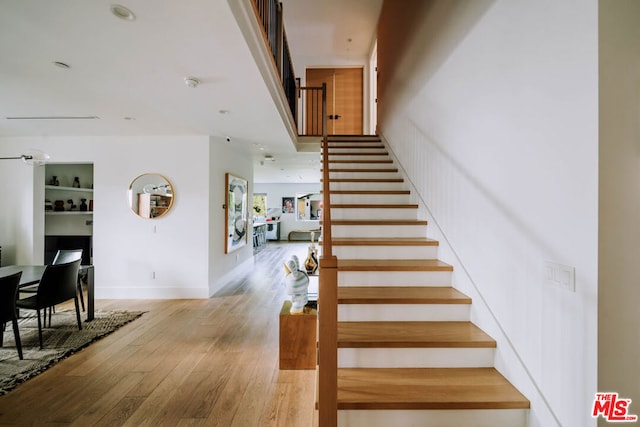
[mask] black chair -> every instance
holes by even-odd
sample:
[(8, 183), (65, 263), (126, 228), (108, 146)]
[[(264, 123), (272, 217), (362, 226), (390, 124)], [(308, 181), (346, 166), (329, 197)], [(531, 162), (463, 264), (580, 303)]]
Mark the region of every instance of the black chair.
[(3, 337), (6, 325), (6, 322), (11, 321), (13, 325), (14, 336), (19, 359), (23, 360), (23, 355), (17, 320), (16, 302), (17, 296), (17, 292), (22, 273), (21, 271), (12, 275), (0, 278), (0, 322), (2, 325), (2, 329), (0, 332), (0, 348), (3, 344)]
[[(51, 264), (61, 264), (70, 262), (78, 259), (82, 259), (83, 249), (74, 249), (72, 250), (58, 250)], [(82, 311), (85, 311), (85, 306), (82, 287), (80, 275), (78, 275), (77, 286), (79, 296), (82, 308)]]
[[(72, 249), (70, 250), (58, 250), (51, 263), (55, 265), (62, 264), (74, 261), (78, 259), (82, 259), (82, 249)], [(77, 286), (79, 295), (82, 308), (82, 311), (85, 311), (85, 306), (83, 294), (81, 278), (78, 275)], [(38, 284), (34, 284), (36, 285), (27, 286), (20, 289), (21, 293), (37, 293)]]
[[(46, 308), (50, 308), (63, 302), (73, 299), (75, 304), (77, 321), (79, 330), (82, 329), (77, 291), (78, 272), (81, 260), (79, 259), (72, 262), (61, 264), (53, 264), (46, 266), (35, 295), (22, 299), (18, 299), (16, 303), (17, 308), (22, 309), (35, 310), (37, 314), (40, 344), (40, 348), (43, 349), (42, 330), (40, 311), (43, 308), (46, 322)], [(49, 324), (51, 327), (51, 311), (49, 311)]]

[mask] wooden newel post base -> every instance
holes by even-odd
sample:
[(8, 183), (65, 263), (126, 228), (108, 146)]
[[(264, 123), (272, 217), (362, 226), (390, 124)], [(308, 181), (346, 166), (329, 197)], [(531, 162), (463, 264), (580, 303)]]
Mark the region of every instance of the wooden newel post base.
[(337, 281), (337, 257), (322, 257), (320, 261), (318, 313), (319, 329), (318, 359), (319, 379), (319, 394), (318, 398), (319, 420), (319, 425), (323, 427), (337, 427)]

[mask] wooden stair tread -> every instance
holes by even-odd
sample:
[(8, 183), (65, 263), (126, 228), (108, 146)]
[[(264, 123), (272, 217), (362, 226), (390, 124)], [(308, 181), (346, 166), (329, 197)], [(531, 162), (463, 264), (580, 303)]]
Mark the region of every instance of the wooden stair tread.
[(353, 208), (358, 209), (362, 208), (371, 209), (385, 209), (389, 208), (410, 209), (417, 209), (419, 206), (416, 204), (335, 204), (331, 203), (331, 208)]
[(531, 403), (494, 368), (403, 368), (399, 369), (385, 368), (339, 368), (338, 373), (338, 409), (486, 409), (528, 409)]
[(496, 348), (496, 341), (483, 331), (472, 323), (467, 321), (359, 321), (355, 322), (338, 322), (338, 348)]
[(364, 136), (360, 135), (356, 137), (346, 135), (344, 136), (333, 135), (328, 137), (328, 142), (352, 142), (356, 143), (361, 142), (365, 143), (376, 142), (381, 142), (380, 137), (374, 135), (370, 136)]
[(424, 237), (420, 238), (336, 238), (332, 239), (332, 244), (335, 246), (438, 246), (438, 241), (433, 239)]
[(408, 260), (404, 259), (398, 260), (380, 260), (358, 259), (354, 260), (338, 259), (338, 270), (341, 271), (453, 271), (453, 266), (436, 259), (426, 260)]
[[(363, 226), (379, 225), (382, 226), (424, 226), (428, 225), (428, 222), (424, 220), (332, 220), (331, 225)], [(322, 224), (322, 221), (319, 222)]]
[(357, 152), (333, 153), (335, 152), (328, 153), (330, 157), (331, 156), (372, 156), (370, 155), (377, 156), (388, 155), (388, 153), (385, 149), (385, 151), (373, 152)]
[(376, 164), (392, 164), (394, 160), (388, 159), (382, 159), (378, 160), (330, 160), (329, 163), (346, 164), (369, 164), (367, 163)]
[(471, 298), (452, 287), (431, 287), (409, 286), (398, 287), (390, 286), (344, 286), (338, 288), (338, 303), (341, 304), (471, 304)]

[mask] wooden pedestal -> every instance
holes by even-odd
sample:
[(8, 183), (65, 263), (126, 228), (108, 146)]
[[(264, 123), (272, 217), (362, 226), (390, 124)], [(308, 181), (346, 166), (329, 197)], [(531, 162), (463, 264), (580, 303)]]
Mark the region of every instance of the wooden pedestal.
[(279, 368), (282, 370), (316, 369), (316, 344), (317, 314), (316, 310), (312, 310), (308, 313), (302, 314), (290, 314), (292, 303), (288, 299), (283, 305), (280, 313), (279, 332)]

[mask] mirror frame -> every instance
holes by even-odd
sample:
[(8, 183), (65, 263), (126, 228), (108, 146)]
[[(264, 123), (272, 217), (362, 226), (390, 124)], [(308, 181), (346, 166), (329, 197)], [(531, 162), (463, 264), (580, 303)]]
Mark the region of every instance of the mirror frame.
[[(132, 212), (139, 217), (145, 219), (158, 219), (166, 216), (171, 210), (173, 206), (175, 197), (174, 187), (170, 180), (161, 174), (155, 173), (143, 173), (132, 180), (128, 190), (128, 203)], [(151, 199), (149, 205), (141, 212), (139, 202), (141, 194), (148, 194), (150, 198), (154, 196), (167, 198), (169, 203), (165, 206), (151, 206)], [(159, 191), (160, 188), (165, 188), (165, 191)], [(152, 215), (155, 209), (156, 214)], [(161, 211), (157, 210), (162, 207)]]

